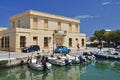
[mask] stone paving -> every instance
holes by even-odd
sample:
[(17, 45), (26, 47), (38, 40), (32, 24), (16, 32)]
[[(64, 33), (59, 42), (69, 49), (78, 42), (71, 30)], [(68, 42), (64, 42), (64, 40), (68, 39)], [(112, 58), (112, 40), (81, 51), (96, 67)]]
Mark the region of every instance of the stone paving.
[[(36, 53), (40, 53), (40, 55), (48, 55), (48, 56), (53, 54), (53, 52), (52, 51), (48, 51), (42, 52), (41, 51), (39, 52), (24, 53), (18, 52), (12, 52), (4, 51), (0, 51), (0, 60), (6, 60), (18, 58), (22, 58), (30, 56), (35, 56), (38, 54)], [(71, 50), (70, 54), (82, 54), (84, 52), (88, 52), (92, 50), (99, 50), (96, 48), (89, 48), (85, 49), (80, 49), (79, 51), (77, 50)]]
[[(42, 55), (49, 56), (53, 54), (53, 52), (52, 51), (48, 51), (42, 52), (41, 51), (37, 52), (26, 53), (16, 52), (12, 52), (4, 51), (0, 51), (0, 60), (8, 60), (8, 64), (5, 66), (9, 67), (19, 65), (21, 64), (21, 61), (24, 61), (24, 64), (26, 64), (28, 59), (28, 57), (32, 56), (34, 59), (37, 54), (38, 52), (42, 57)], [(77, 55), (80, 55), (84, 53), (85, 52), (90, 52), (92, 50), (100, 50), (96, 48), (88, 48), (86, 49), (80, 49), (79, 51), (77, 50), (70, 50), (72, 51), (68, 54), (75, 55), (73, 54)], [(55, 56), (60, 55), (60, 53), (55, 53)]]

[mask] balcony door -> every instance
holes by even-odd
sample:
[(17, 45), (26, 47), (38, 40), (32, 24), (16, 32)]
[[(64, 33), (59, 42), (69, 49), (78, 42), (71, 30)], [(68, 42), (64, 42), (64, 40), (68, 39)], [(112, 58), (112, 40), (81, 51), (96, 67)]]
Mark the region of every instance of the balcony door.
[(61, 38), (56, 38), (56, 46), (63, 46), (63, 38), (59, 37)]

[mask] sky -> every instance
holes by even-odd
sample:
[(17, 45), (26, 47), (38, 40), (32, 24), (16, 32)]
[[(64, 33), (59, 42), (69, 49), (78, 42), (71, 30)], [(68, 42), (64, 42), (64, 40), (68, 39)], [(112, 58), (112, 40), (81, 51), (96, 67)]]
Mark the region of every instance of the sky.
[(10, 27), (10, 17), (20, 13), (23, 12), (30, 10), (30, 9), (48, 13), (53, 14), (64, 16), (72, 18), (79, 19), (80, 21), (80, 31), (81, 33), (85, 33), (87, 37), (90, 37), (94, 35), (94, 33), (96, 30), (107, 29), (115, 30), (120, 29), (120, 0), (0, 0), (0, 27)]

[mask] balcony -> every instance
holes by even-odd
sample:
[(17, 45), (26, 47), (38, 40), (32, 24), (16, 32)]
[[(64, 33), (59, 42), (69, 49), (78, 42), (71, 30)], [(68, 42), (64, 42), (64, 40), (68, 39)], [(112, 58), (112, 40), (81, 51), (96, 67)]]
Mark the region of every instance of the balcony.
[(67, 32), (68, 31), (62, 30), (54, 30), (54, 34), (57, 35), (61, 35), (66, 36)]

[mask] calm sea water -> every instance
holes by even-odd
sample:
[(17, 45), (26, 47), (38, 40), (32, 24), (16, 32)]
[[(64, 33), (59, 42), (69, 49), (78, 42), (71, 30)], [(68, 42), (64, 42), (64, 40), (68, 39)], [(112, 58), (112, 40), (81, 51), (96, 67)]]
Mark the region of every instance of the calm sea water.
[(102, 60), (98, 60), (95, 62), (91, 63), (87, 63), (74, 65), (70, 67), (64, 67), (52, 66), (52, 70), (48, 71), (36, 71), (31, 69), (26, 66), (27, 65), (12, 68), (8, 69), (0, 70), (0, 80), (120, 80), (120, 62), (118, 61), (114, 61)]

